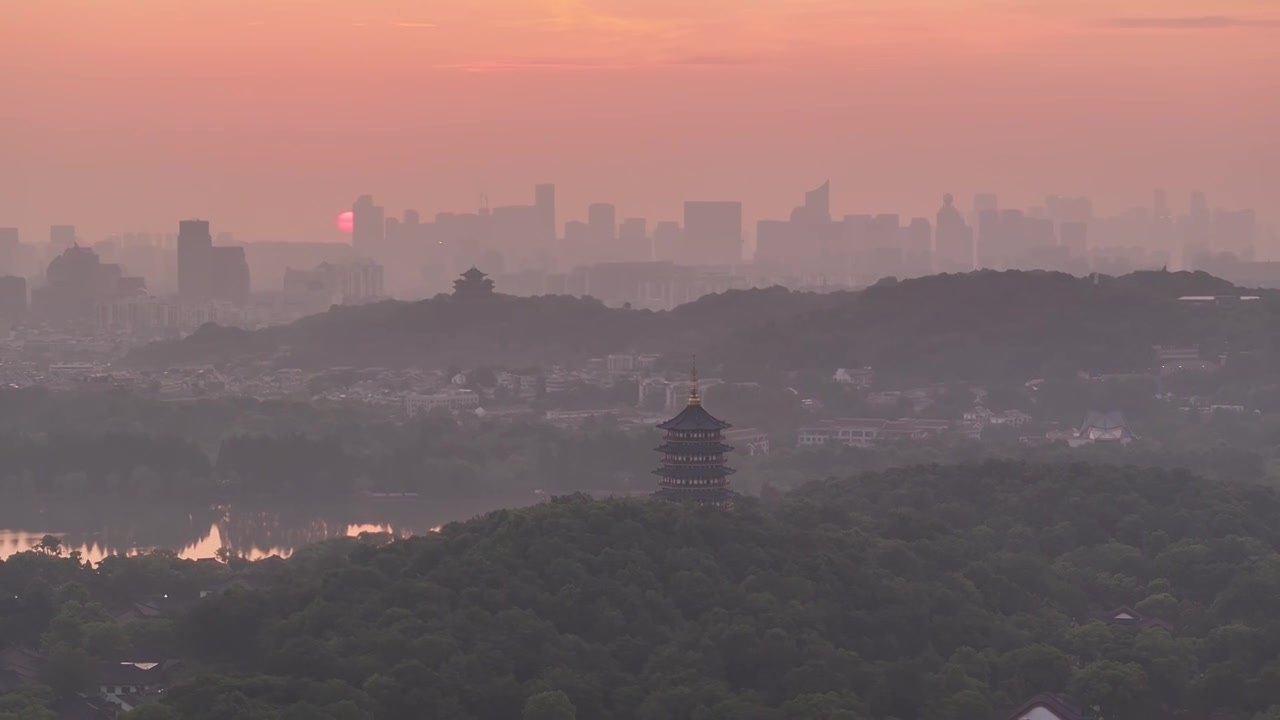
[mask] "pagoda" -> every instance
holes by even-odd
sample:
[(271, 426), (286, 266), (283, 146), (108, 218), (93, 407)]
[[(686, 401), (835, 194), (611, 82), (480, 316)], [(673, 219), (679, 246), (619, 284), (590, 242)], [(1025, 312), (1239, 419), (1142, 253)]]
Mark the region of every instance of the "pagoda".
[(473, 266), (454, 281), (454, 297), (471, 298), (489, 296), (494, 294), (494, 281), (483, 272)]
[(722, 432), (732, 425), (713, 417), (703, 406), (698, 392), (696, 365), (692, 375), (688, 404), (677, 416), (656, 427), (665, 431), (664, 443), (655, 450), (663, 454), (662, 466), (653, 472), (660, 477), (657, 497), (695, 505), (732, 508), (735, 494), (730, 488), (728, 478), (735, 470), (725, 465), (725, 454), (734, 448), (723, 442)]

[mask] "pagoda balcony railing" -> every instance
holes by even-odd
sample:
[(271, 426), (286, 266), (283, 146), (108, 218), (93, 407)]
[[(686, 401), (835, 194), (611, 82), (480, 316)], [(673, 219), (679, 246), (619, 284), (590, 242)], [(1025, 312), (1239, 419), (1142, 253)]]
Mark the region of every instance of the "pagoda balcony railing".
[(664, 455), (663, 464), (694, 466), (720, 465), (725, 463), (726, 461), (723, 455), (711, 459), (701, 460), (682, 459), (671, 455)]

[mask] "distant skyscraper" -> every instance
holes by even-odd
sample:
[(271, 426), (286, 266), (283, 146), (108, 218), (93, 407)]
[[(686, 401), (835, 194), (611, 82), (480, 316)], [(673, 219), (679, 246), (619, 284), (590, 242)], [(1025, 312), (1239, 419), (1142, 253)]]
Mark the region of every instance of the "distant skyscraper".
[(977, 267), (985, 269), (994, 269), (999, 267), (999, 263), (1002, 252), (1002, 238), (1000, 228), (1000, 213), (997, 209), (987, 207), (978, 211), (977, 216), (978, 229), (977, 252)]
[(50, 227), (50, 244), (56, 250), (60, 252), (69, 248), (76, 244), (78, 240), (75, 226), (69, 225), (54, 225)]
[(0, 280), (0, 321), (11, 322), (19, 319), (25, 315), (27, 308), (28, 300), (26, 279), (18, 276), (2, 276)]
[(18, 264), (20, 245), (20, 236), (18, 228), (0, 228), (0, 272), (11, 272), (15, 270)]
[(966, 272), (973, 269), (973, 233), (971, 228), (966, 224), (962, 215), (954, 205), (954, 197), (948, 193), (944, 198), (944, 205), (938, 212), (936, 218), (935, 245), (935, 270), (942, 272)]
[(621, 248), (621, 259), (629, 261), (649, 261), (653, 255), (647, 232), (647, 221), (643, 218), (628, 218), (623, 221), (619, 228), (619, 244)]
[(370, 257), (374, 257), (381, 252), (385, 235), (385, 212), (383, 207), (374, 204), (372, 196), (365, 195), (359, 197), (353, 205), (353, 219), (352, 246), (360, 253)]
[(684, 205), (684, 233), (681, 251), (677, 260), (688, 264), (703, 265), (731, 265), (741, 262), (743, 241), (742, 222), (742, 203), (734, 201), (686, 201)]
[(1068, 249), (1071, 255), (1076, 258), (1086, 258), (1088, 253), (1088, 224), (1083, 222), (1063, 222), (1059, 228), (1059, 243)]
[(178, 290), (180, 298), (190, 303), (202, 303), (214, 300), (241, 302), (247, 299), (250, 292), (249, 270), (244, 248), (237, 246), (214, 246), (208, 221), (200, 220), (180, 221), (177, 245), (178, 275)]
[(557, 224), (556, 220), (555, 195), (555, 185), (547, 183), (535, 185), (535, 204), (539, 235), (538, 241), (542, 248), (549, 251), (555, 249)]
[(616, 224), (616, 210), (614, 205), (605, 203), (595, 203), (588, 206), (588, 219), (590, 252), (592, 257), (597, 259), (612, 260), (619, 259), (616, 244), (617, 231)]
[(180, 221), (177, 245), (177, 271), (179, 296), (184, 300), (195, 302), (202, 302), (211, 296), (209, 268), (205, 265), (213, 247), (213, 242), (209, 222), (201, 220)]
[(1028, 245), (1026, 219), (1023, 211), (1016, 209), (1006, 209), (1000, 212), (998, 261), (1002, 269), (1018, 267)]
[(682, 231), (679, 223), (674, 221), (661, 221), (654, 226), (653, 237), (654, 256), (657, 261), (675, 261), (681, 242)]
[(1153, 212), (1154, 218), (1158, 221), (1168, 220), (1172, 218), (1172, 213), (1168, 201), (1168, 196), (1165, 190), (1161, 189), (1156, 189), (1153, 194)]
[(927, 275), (933, 271), (933, 229), (930, 222), (925, 218), (913, 218), (906, 229), (904, 250), (905, 256), (905, 274), (909, 276)]
[[(805, 193), (805, 204), (803, 208), (804, 219), (808, 222), (831, 222), (830, 203), (830, 182), (825, 180), (822, 185), (815, 189)], [(796, 211), (791, 219), (796, 220)]]
[(995, 211), (999, 209), (998, 198), (996, 194), (992, 193), (980, 193), (975, 195), (974, 202), (974, 211), (979, 214), (985, 211)]
[(208, 261), (210, 274), (210, 299), (241, 303), (249, 298), (251, 288), (249, 268), (244, 246), (216, 246), (211, 249), (211, 253)]
[(570, 221), (565, 223), (563, 242), (559, 253), (566, 259), (569, 266), (581, 263), (595, 256), (590, 251), (591, 239), (590, 228), (587, 223), (580, 221)]

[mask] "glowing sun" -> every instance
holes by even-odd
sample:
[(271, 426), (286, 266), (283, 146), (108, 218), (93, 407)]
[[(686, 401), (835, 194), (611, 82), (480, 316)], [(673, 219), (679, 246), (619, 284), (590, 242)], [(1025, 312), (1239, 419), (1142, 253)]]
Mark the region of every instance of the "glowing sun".
[(345, 233), (349, 233), (353, 232), (354, 224), (354, 216), (352, 211), (347, 211), (342, 213), (337, 217), (336, 222), (338, 229)]

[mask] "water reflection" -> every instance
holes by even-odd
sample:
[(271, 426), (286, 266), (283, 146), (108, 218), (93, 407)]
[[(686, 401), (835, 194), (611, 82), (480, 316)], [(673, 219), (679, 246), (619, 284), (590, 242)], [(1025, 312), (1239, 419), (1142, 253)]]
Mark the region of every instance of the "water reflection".
[(463, 520), (500, 508), (533, 504), (536, 498), (520, 497), (445, 501), (364, 499), (336, 505), (241, 506), (237, 505), (190, 506), (137, 503), (25, 504), (0, 504), (0, 559), (31, 549), (47, 534), (60, 538), (64, 552), (79, 551), (85, 560), (96, 562), (109, 555), (159, 549), (170, 550), (187, 559), (213, 558), (222, 547), (253, 560), (274, 556), (286, 557), (302, 546), (329, 539), (368, 532), (403, 537), (429, 532), (448, 522)]

